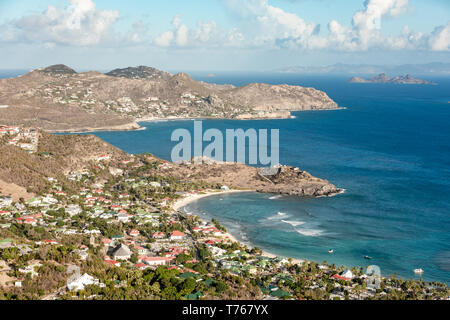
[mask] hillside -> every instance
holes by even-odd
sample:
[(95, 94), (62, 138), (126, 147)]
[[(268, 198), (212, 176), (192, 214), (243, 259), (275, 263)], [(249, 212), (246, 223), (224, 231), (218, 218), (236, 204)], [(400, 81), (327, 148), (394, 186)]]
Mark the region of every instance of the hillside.
[[(103, 141), (95, 136), (89, 135), (85, 136), (77, 135), (64, 136), (51, 134), (41, 130), (38, 134), (38, 140), (36, 152), (31, 153), (15, 145), (8, 144), (7, 137), (0, 137), (0, 178), (4, 191), (13, 190), (22, 191), (12, 187), (16, 186), (24, 188), (30, 193), (41, 192), (49, 188), (54, 184), (47, 178), (52, 178), (58, 180), (64, 188), (72, 189), (76, 183), (67, 179), (68, 173), (79, 171), (102, 171), (102, 165), (97, 159), (102, 155), (108, 155), (117, 160), (108, 162), (109, 166), (118, 167), (120, 161), (128, 157), (125, 153)], [(107, 171), (102, 174), (106, 178), (110, 176)]]
[(52, 131), (132, 130), (139, 127), (136, 121), (148, 119), (175, 118), (227, 118), (231, 119), (254, 118), (267, 118), (290, 117), (290, 111), (299, 110), (313, 110), (334, 109), (339, 106), (323, 92), (315, 89), (284, 85), (251, 84), (237, 88), (233, 86), (209, 84), (196, 81), (184, 73), (172, 75), (164, 71), (142, 66), (135, 68), (116, 69), (106, 74), (92, 71), (79, 73), (64, 65), (57, 65), (33, 71), (15, 79), (0, 79), (0, 105), (9, 106), (0, 110), (1, 124), (30, 126)]

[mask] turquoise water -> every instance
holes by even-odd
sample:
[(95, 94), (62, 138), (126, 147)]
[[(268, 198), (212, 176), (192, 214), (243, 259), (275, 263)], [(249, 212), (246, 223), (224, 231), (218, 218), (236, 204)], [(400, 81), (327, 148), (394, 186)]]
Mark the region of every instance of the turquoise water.
[[(217, 218), (242, 240), (277, 254), (351, 266), (377, 264), (385, 275), (396, 273), (401, 277), (414, 278), (413, 268), (425, 269), (423, 279), (450, 282), (450, 103), (450, 78), (429, 79), (440, 84), (436, 86), (353, 84), (344, 82), (349, 77), (274, 75), (260, 74), (219, 74), (212, 79), (200, 74), (194, 76), (199, 80), (240, 85), (250, 82), (288, 83), (314, 87), (325, 91), (346, 110), (295, 113), (297, 119), (253, 121), (204, 120), (203, 127), (224, 130), (228, 128), (280, 128), (280, 163), (301, 167), (316, 176), (327, 179), (336, 185), (347, 190), (345, 194), (330, 198), (306, 199), (250, 193), (227, 195), (205, 198), (189, 205), (183, 209)], [(149, 152), (168, 160), (174, 143), (170, 142), (171, 132), (177, 128), (193, 129), (192, 121), (170, 121), (166, 122), (142, 123), (148, 130), (131, 132), (100, 132), (96, 135), (130, 153)], [(364, 259), (365, 254), (374, 258), (369, 261)], [(327, 254), (332, 247), (335, 253)]]

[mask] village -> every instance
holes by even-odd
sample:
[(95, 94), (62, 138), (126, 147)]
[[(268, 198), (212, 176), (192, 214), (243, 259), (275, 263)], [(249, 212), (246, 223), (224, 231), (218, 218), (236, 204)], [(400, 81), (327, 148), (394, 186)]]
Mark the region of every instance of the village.
[[(115, 156), (108, 154), (92, 155), (92, 166), (73, 172), (67, 172), (65, 178), (79, 186), (77, 190), (69, 190), (55, 177), (47, 177), (49, 188), (45, 194), (35, 194), (27, 199), (15, 199), (7, 194), (0, 195), (0, 299), (186, 299), (190, 300), (227, 298), (232, 299), (326, 299), (335, 300), (360, 299), (449, 299), (449, 289), (443, 284), (393, 278), (380, 278), (379, 286), (372, 286), (363, 268), (351, 268), (274, 256), (244, 245), (235, 240), (217, 220), (207, 221), (173, 208), (178, 201), (207, 194), (218, 194), (230, 191), (228, 186), (192, 183), (144, 173), (148, 168), (163, 167), (170, 170), (172, 164), (166, 161), (147, 163), (138, 156), (132, 155), (120, 162), (120, 168), (110, 166)], [(39, 130), (16, 127), (0, 126), (1, 142), (35, 153), (39, 142)], [(110, 169), (112, 177), (105, 181), (97, 179), (96, 171), (91, 168)]]

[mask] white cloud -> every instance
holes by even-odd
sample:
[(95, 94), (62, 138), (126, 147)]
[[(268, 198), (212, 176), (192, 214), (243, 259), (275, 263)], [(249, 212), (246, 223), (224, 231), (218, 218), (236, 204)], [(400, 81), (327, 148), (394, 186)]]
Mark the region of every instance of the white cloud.
[(91, 0), (70, 0), (70, 5), (64, 8), (60, 9), (50, 6), (41, 14), (29, 15), (12, 21), (5, 27), (8, 31), (6, 40), (11, 41), (36, 42), (51, 44), (59, 44), (79, 46), (86, 46), (98, 44), (108, 33), (112, 24), (120, 17), (118, 11), (107, 10), (101, 11), (96, 9), (95, 3)]
[(208, 45), (209, 46), (236, 46), (243, 41), (243, 36), (238, 29), (233, 29), (229, 31), (224, 31), (219, 29), (215, 21), (206, 22), (198, 21), (197, 26), (191, 29), (186, 26), (182, 21), (179, 15), (176, 15), (172, 21), (172, 29), (161, 34), (154, 39), (153, 43), (158, 46), (165, 47), (196, 47)]
[(313, 23), (306, 23), (303, 19), (292, 13), (286, 12), (280, 8), (269, 5), (268, 0), (224, 0), (228, 7), (242, 17), (246, 24), (246, 32), (248, 33), (253, 45), (261, 45), (271, 43), (280, 43), (295, 42), (303, 45), (306, 39), (313, 36), (321, 27)]
[(450, 50), (450, 22), (445, 26), (441, 26), (434, 29), (429, 38), (429, 42), (430, 48), (434, 51), (446, 51)]
[(166, 47), (170, 46), (174, 38), (174, 34), (172, 31), (168, 31), (161, 34), (161, 35), (154, 39), (154, 42), (157, 46)]

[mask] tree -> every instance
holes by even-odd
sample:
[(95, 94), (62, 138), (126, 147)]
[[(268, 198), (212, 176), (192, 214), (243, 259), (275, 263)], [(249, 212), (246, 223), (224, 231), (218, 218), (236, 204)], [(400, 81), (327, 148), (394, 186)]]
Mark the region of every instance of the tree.
[(184, 295), (190, 294), (191, 292), (195, 290), (196, 285), (196, 281), (192, 278), (188, 278), (182, 283), (181, 288), (181, 294)]
[(218, 281), (215, 286), (217, 294), (218, 293), (222, 293), (228, 289), (228, 287), (224, 282), (220, 281)]

